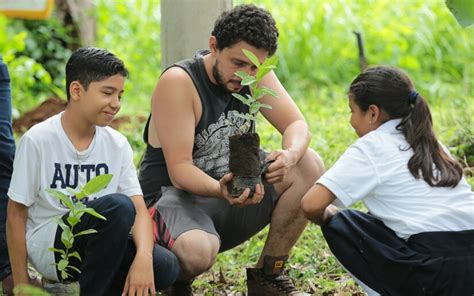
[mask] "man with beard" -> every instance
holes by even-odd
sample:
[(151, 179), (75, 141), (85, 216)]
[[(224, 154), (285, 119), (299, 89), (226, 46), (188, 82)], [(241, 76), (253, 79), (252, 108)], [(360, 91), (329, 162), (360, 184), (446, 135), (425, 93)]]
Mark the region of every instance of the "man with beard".
[(261, 98), (261, 102), (270, 105), (272, 109), (262, 109), (261, 114), (282, 134), (282, 149), (264, 155), (267, 160), (275, 160), (264, 175), (267, 185), (257, 185), (251, 198), (247, 188), (239, 198), (232, 198), (227, 191), (227, 184), (233, 177), (228, 171), (229, 146), (228, 137), (236, 133), (243, 121), (235, 114), (246, 112), (249, 108), (230, 94), (237, 92), (244, 95), (250, 92), (249, 88), (241, 86), (241, 79), (235, 75), (235, 71), (244, 71), (254, 76), (257, 69), (241, 50), (246, 49), (254, 53), (261, 63), (276, 52), (279, 34), (272, 16), (265, 10), (252, 5), (241, 5), (223, 13), (217, 20), (209, 41), (209, 50), (198, 51), (194, 58), (181, 61), (166, 69), (159, 80), (152, 98), (152, 112), (145, 129), (144, 137), (147, 147), (141, 165), (139, 178), (145, 197), (150, 204), (157, 200), (155, 204), (156, 236), (159, 243), (171, 249), (179, 259), (182, 271), (180, 279), (169, 293), (179, 295), (192, 295), (191, 283), (193, 278), (211, 268), (218, 254), (243, 243), (270, 223), (270, 230), (259, 260), (254, 268), (247, 268), (248, 295), (301, 295), (283, 269), (290, 250), (304, 229), (307, 223), (300, 208), (300, 199), (323, 172), (323, 163), (315, 152), (309, 149), (310, 135), (307, 123), (290, 96), (283, 87), (274, 73), (270, 72), (262, 79), (260, 86), (268, 87), (277, 93), (278, 99), (268, 96)]

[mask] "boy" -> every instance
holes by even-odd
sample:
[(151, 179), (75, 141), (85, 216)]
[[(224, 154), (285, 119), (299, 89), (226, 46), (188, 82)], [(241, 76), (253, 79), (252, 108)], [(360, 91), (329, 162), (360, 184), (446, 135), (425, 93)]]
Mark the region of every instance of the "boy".
[[(52, 219), (56, 215), (67, 219), (68, 209), (45, 191), (49, 188), (68, 193), (66, 187), (77, 189), (97, 175), (112, 173), (113, 177), (107, 188), (96, 195), (87, 196), (83, 201), (108, 219), (104, 221), (86, 214), (74, 229), (75, 233), (92, 228), (99, 233), (76, 237), (73, 250), (80, 254), (82, 261), (71, 260), (69, 264), (80, 269), (81, 273), (72, 272), (72, 279), (79, 281), (81, 295), (117, 295), (123, 292), (129, 295), (146, 295), (155, 293), (155, 288), (163, 289), (174, 281), (180, 271), (176, 257), (164, 248), (153, 246), (151, 221), (145, 205), (133, 162), (133, 152), (125, 137), (107, 126), (120, 109), (120, 100), (123, 93), (125, 77), (129, 76), (122, 61), (106, 50), (95, 48), (82, 48), (73, 53), (66, 66), (66, 87), (68, 103), (65, 111), (31, 128), (22, 138), (18, 147), (11, 183), (8, 194), (9, 198), (7, 226), (7, 240), (15, 286), (28, 282), (27, 259), (46, 279), (55, 280), (60, 279), (55, 265), (59, 260), (59, 255), (48, 250), (49, 246), (63, 249), (61, 238), (62, 231)], [(134, 244), (129, 237), (130, 229)]]

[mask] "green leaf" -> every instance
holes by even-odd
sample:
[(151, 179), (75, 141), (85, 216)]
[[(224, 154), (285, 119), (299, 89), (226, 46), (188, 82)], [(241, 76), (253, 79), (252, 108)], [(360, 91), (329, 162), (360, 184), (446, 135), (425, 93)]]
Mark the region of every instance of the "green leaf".
[(247, 73), (243, 71), (237, 71), (236, 70), (235, 75), (242, 79), (240, 83), (242, 84), (240, 85), (250, 85), (256, 82), (256, 80), (254, 76), (250, 75)]
[(260, 108), (272, 109), (272, 106), (267, 104), (262, 103), (258, 103), (257, 107), (258, 106)]
[(232, 97), (233, 96), (239, 100), (243, 103), (248, 106), (250, 106), (251, 102), (251, 101), (248, 100), (248, 99), (241, 95), (237, 93), (232, 93)]
[(271, 89), (267, 87), (261, 87), (260, 90), (264, 93), (276, 98), (278, 98), (277, 94), (276, 93), (276, 92)]
[(275, 55), (272, 56), (266, 59), (259, 69), (256, 75), (256, 79), (258, 83), (266, 74), (267, 74), (274, 69), (275, 69), (278, 62), (278, 57)]
[(58, 270), (60, 271), (64, 271), (69, 264), (69, 261), (65, 259), (62, 259), (58, 262), (57, 267), (58, 265)]
[(74, 235), (74, 237), (76, 237), (90, 234), (97, 233), (97, 230), (93, 229), (87, 229), (89, 230), (84, 230)]
[(46, 188), (46, 192), (55, 198), (61, 201), (67, 208), (72, 209), (74, 206), (73, 202), (70, 199), (67, 195), (59, 191), (48, 188), (47, 190)]
[(472, 25), (474, 22), (474, 3), (470, 0), (446, 0), (446, 5), (454, 16), (458, 22), (462, 27), (466, 27)]
[(69, 187), (66, 188), (66, 189), (68, 193), (72, 196), (75, 196), (77, 193), (75, 190)]
[(244, 49), (242, 49), (242, 50), (247, 57), (248, 58), (249, 58), (252, 63), (259, 68), (260, 68), (260, 64), (261, 65), (257, 57), (251, 51)]
[(61, 271), (61, 277), (64, 281), (65, 280), (71, 275), (65, 271)]
[(81, 273), (81, 271), (77, 268), (74, 266), (70, 265), (66, 268), (74, 270), (78, 273)]
[(50, 250), (48, 251), (60, 253), (61, 255), (65, 255), (65, 251), (64, 250), (51, 247), (47, 249)]
[(76, 251), (73, 252), (67, 255), (70, 257), (73, 257), (77, 258), (81, 263), (82, 261), (82, 260), (79, 253)]
[(249, 113), (253, 115), (254, 114), (258, 113), (259, 109), (259, 108), (258, 104), (255, 104), (251, 106), (249, 112)]
[(264, 76), (270, 72), (273, 68), (267, 67), (263, 68), (263, 66), (256, 74), (256, 80), (259, 82)]
[(72, 227), (79, 223), (81, 220), (79, 218), (72, 215), (69, 215), (67, 219), (68, 222), (71, 227), (72, 225)]
[(61, 235), (61, 241), (66, 248), (66, 249), (70, 249), (72, 246), (74, 242), (74, 237), (71, 231), (69, 231), (63, 230), (62, 234)]
[(55, 221), (55, 223), (57, 223), (60, 228), (64, 231), (69, 231), (69, 232), (71, 231), (70, 227), (66, 224), (65, 223), (62, 219), (62, 218), (58, 216), (59, 217), (55, 217), (54, 216), (53, 221)]
[(95, 217), (103, 220), (108, 220), (105, 217), (98, 213), (92, 208), (84, 208), (86, 209), (82, 209), (79, 211), (87, 213)]
[[(95, 177), (85, 184), (82, 190), (80, 191), (83, 193), (87, 196), (94, 194), (106, 188), (112, 179), (113, 175), (111, 174), (103, 174), (105, 175), (100, 175)], [(78, 195), (75, 197), (79, 199)]]

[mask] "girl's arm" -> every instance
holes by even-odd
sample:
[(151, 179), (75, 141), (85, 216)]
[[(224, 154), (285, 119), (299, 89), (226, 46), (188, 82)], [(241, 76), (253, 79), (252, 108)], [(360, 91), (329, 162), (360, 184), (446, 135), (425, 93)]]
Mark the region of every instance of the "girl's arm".
[(315, 184), (304, 196), (301, 202), (302, 209), (306, 218), (315, 223), (319, 225), (323, 225), (334, 215), (338, 212), (337, 207), (331, 204), (337, 197), (329, 190), (321, 184)]

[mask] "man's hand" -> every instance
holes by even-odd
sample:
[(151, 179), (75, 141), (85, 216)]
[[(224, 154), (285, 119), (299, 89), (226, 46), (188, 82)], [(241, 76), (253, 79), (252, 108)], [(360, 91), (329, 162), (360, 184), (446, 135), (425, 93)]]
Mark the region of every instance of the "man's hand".
[(268, 168), (265, 175), (265, 179), (268, 183), (273, 184), (277, 183), (282, 182), (290, 169), (292, 167), (298, 162), (298, 157), (296, 153), (289, 150), (276, 150), (267, 156), (267, 160), (270, 159), (276, 159)]
[(233, 177), (233, 173), (228, 173), (222, 177), (219, 181), (221, 193), (224, 198), (231, 204), (241, 208), (248, 205), (256, 204), (260, 203), (264, 196), (264, 186), (261, 184), (257, 184), (253, 196), (249, 197), (251, 191), (250, 188), (246, 188), (242, 194), (239, 197), (235, 198), (230, 195), (227, 189), (227, 184), (231, 181)]
[(155, 287), (154, 282), (153, 263), (153, 259), (151, 254), (146, 254), (142, 252), (137, 252), (137, 253), (128, 273), (122, 295), (136, 296), (141, 296), (156, 295)]

